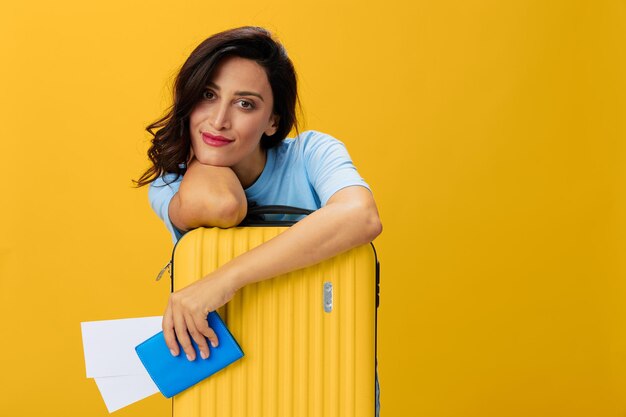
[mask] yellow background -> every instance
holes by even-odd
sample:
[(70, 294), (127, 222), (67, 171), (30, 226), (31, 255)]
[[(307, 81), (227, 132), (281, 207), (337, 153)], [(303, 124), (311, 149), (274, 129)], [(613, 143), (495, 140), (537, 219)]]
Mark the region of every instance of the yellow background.
[[(142, 130), (167, 108), (173, 75), (193, 48), (205, 37), (220, 30), (245, 24), (265, 25), (283, 41), (298, 70), (307, 128), (328, 132), (344, 141), (364, 178), (373, 186), (385, 229), (376, 243), (382, 264), (379, 351), (383, 417), (408, 416), (564, 416), (626, 416), (626, 262), (626, 148), (626, 3), (622, 1), (387, 1), (383, 2), (205, 1), (36, 1), (4, 4), (0, 13), (0, 96), (2, 196), (0, 207), (0, 313), (2, 336), (0, 359), (0, 416), (107, 416), (94, 381), (85, 378), (80, 321), (162, 314), (168, 295), (168, 281), (154, 282), (155, 275), (170, 256), (171, 239), (149, 207), (146, 189), (132, 189), (131, 182), (146, 166), (147, 134)], [(169, 402), (157, 395), (116, 412), (118, 416), (168, 416)]]

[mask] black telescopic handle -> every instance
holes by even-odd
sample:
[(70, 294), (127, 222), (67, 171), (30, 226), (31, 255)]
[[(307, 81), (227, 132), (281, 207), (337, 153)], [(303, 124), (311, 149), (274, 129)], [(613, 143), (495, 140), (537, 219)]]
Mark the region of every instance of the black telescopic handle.
[(290, 226), (296, 223), (298, 220), (265, 220), (263, 216), (267, 214), (282, 215), (307, 215), (313, 213), (313, 210), (305, 209), (296, 207), (281, 205), (274, 205), (258, 206), (254, 205), (248, 208), (246, 217), (239, 226)]
[(281, 205), (268, 205), (266, 206), (254, 206), (248, 209), (248, 215), (280, 214), (305, 215), (313, 213), (313, 210), (305, 209), (296, 207)]

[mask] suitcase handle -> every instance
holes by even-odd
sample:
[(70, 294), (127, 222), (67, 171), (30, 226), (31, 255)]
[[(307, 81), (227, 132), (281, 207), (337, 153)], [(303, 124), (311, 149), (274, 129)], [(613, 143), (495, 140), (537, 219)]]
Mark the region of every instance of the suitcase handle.
[(252, 206), (248, 208), (248, 212), (244, 220), (240, 224), (239, 226), (268, 226), (272, 225), (281, 226), (289, 226), (295, 224), (297, 220), (265, 220), (263, 215), (267, 214), (306, 215), (313, 213), (314, 210), (305, 209), (296, 207), (281, 205), (269, 205), (265, 206)]
[(248, 209), (248, 215), (276, 214), (284, 214), (307, 215), (313, 213), (313, 210), (305, 209), (296, 207), (281, 205), (269, 205), (265, 206), (253, 206)]

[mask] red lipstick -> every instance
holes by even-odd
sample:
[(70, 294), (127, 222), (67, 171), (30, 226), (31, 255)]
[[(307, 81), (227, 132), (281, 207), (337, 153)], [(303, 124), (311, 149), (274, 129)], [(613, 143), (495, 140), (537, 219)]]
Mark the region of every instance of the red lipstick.
[(230, 139), (222, 136), (217, 135), (213, 135), (207, 132), (203, 132), (201, 133), (203, 142), (210, 146), (219, 147), (227, 145), (232, 142), (234, 141)]

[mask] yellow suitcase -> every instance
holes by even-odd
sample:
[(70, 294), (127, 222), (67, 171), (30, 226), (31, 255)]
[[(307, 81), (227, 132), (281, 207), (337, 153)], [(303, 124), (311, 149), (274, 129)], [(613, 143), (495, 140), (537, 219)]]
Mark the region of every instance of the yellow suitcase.
[[(352, 417), (371, 416), (375, 415), (376, 319), (378, 300), (378, 264), (373, 244), (361, 246), (311, 267), (244, 287), (230, 302), (218, 311), (245, 353), (244, 358), (173, 398), (173, 417)], [(199, 228), (185, 234), (175, 246), (172, 259), (172, 289), (177, 290), (199, 279), (240, 254), (276, 236), (287, 227)]]

